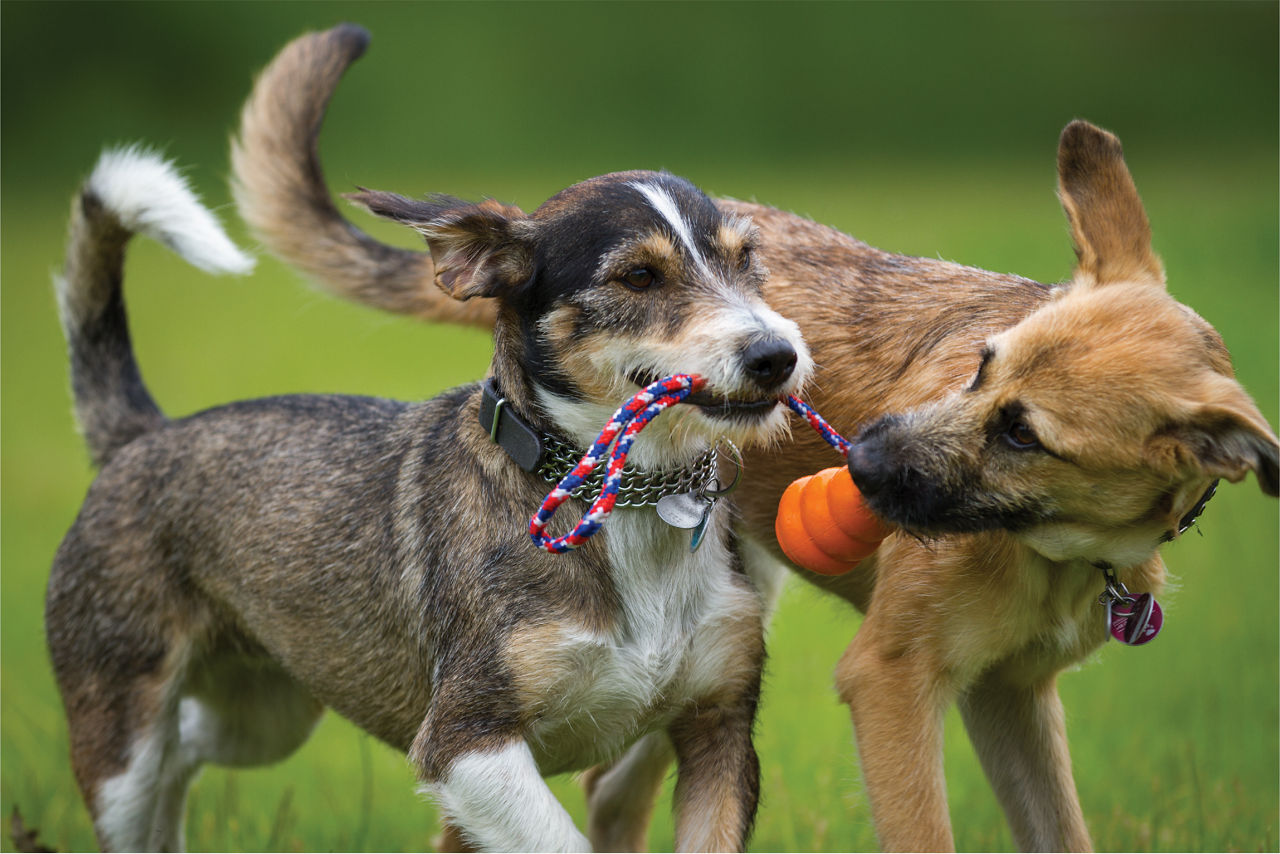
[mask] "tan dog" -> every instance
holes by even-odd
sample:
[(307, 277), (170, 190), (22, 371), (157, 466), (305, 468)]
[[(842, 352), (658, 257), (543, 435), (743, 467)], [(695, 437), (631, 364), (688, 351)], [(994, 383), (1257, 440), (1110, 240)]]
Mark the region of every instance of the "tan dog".
[[(942, 713), (955, 702), (1021, 848), (1078, 851), (1091, 847), (1072, 778), (1056, 675), (1107, 641), (1105, 589), (1158, 593), (1166, 576), (1158, 545), (1180, 534), (1219, 477), (1238, 482), (1254, 470), (1265, 493), (1277, 494), (1277, 438), (1234, 378), (1227, 351), (1210, 324), (1168, 295), (1146, 217), (1115, 136), (1079, 120), (1063, 131), (1059, 155), (1060, 191), (1080, 260), (1071, 283), (1055, 287), (939, 261), (889, 254), (797, 216), (755, 204), (720, 200), (721, 210), (751, 217), (761, 231), (760, 256), (772, 275), (764, 291), (771, 306), (800, 325), (818, 367), (810, 401), (842, 431), (864, 428), (850, 455), (850, 469), (877, 512), (904, 527), (853, 573), (835, 578), (801, 575), (862, 609), (867, 617), (837, 669), (837, 686), (852, 713), (877, 834), (886, 849), (927, 850), (952, 848), (942, 766)], [(488, 307), (459, 304), (436, 291), (430, 257), (381, 245), (344, 222), (330, 201), (313, 147), (329, 95), (366, 42), (343, 29), (301, 38), (286, 48), (258, 80), (233, 152), (240, 211), (268, 246), (342, 296), (397, 312), (486, 325)], [(750, 488), (740, 492), (740, 534), (752, 576), (768, 588), (781, 555), (771, 536), (778, 499), (791, 480), (832, 464), (831, 450), (807, 430), (796, 430), (793, 444), (747, 457)], [(650, 738), (612, 768), (588, 778), (596, 847), (641, 847), (653, 791), (662, 778), (668, 748)]]

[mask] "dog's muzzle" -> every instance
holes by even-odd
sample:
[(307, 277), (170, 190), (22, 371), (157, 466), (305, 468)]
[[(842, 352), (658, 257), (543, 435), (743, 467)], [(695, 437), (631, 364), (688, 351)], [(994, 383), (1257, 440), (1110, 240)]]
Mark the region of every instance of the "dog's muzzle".
[[(731, 394), (724, 393), (709, 384), (706, 388), (687, 397), (683, 402), (697, 407), (705, 416), (727, 420), (752, 421), (770, 416), (781, 402), (783, 391), (794, 372), (798, 362), (798, 353), (790, 342), (782, 338), (770, 337), (752, 342), (742, 350), (739, 358), (742, 372), (749, 384), (759, 390), (758, 396), (748, 391)], [(655, 378), (633, 371), (629, 376), (630, 380), (643, 388)]]
[(797, 350), (788, 340), (770, 337), (752, 342), (739, 354), (742, 370), (752, 385), (759, 389), (761, 396), (757, 398), (747, 396), (729, 397), (709, 388), (686, 398), (685, 403), (698, 406), (706, 416), (724, 419), (749, 420), (764, 418), (773, 412), (780, 403), (783, 390), (795, 371), (798, 360)]

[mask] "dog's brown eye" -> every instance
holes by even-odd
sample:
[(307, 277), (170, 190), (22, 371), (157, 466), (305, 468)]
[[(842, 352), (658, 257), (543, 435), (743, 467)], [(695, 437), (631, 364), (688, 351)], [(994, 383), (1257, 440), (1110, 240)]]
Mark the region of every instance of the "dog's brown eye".
[(1016, 420), (1008, 429), (1005, 435), (1008, 442), (1012, 447), (1021, 450), (1028, 450), (1039, 446), (1038, 438), (1032, 429), (1024, 422)]
[(752, 248), (748, 246), (743, 248), (739, 262), (739, 267), (741, 272), (748, 272), (751, 267), (754, 253)]
[(637, 268), (626, 274), (623, 279), (624, 283), (629, 287), (638, 290), (643, 290), (652, 286), (656, 279), (654, 273), (648, 268)]

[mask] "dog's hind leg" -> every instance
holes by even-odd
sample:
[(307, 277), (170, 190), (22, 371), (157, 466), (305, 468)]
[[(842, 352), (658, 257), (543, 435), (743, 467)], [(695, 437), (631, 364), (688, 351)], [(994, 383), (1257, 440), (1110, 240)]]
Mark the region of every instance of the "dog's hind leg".
[[(186, 793), (198, 766), (187, 761), (178, 745), (176, 708), (167, 699), (157, 714), (149, 720), (143, 729), (134, 731), (123, 768), (116, 773), (99, 780), (85, 779), (86, 798), (91, 805), (95, 827), (102, 849), (116, 851), (184, 851), (183, 821)], [(85, 762), (77, 763), (77, 771), (84, 773)]]
[(1052, 676), (1029, 686), (1010, 680), (999, 670), (992, 670), (961, 696), (959, 705), (967, 731), (988, 778), (1003, 807), (1020, 851), (1088, 851), (1093, 849), (1075, 787), (1067, 744), (1062, 704)]
[(197, 768), (181, 751), (176, 686), (185, 656), (178, 648), (163, 652), (146, 638), (126, 639), (118, 636), (101, 639), (105, 653), (81, 662), (74, 673), (64, 665), (57, 668), (68, 718), (73, 768), (90, 812), (101, 849), (119, 851), (183, 850), (182, 813), (186, 790)]
[(246, 667), (240, 655), (210, 655), (209, 611), (185, 584), (174, 583), (173, 572), (128, 508), (138, 505), (128, 491), (139, 484), (105, 484), (100, 479), (90, 494), (109, 488), (111, 501), (88, 503), (58, 552), (50, 579), (45, 618), (50, 653), (67, 714), (73, 768), (104, 850), (182, 850), (185, 795), (202, 763), (248, 764), (278, 759), (306, 739), (320, 707), (274, 665)]
[[(46, 602), (45, 625), (53, 667), (67, 714), (72, 765), (103, 850), (146, 850), (181, 849), (181, 802), (195, 769), (181, 756), (178, 707), (181, 687), (191, 648), (192, 610), (168, 583), (163, 560), (120, 508), (132, 506), (125, 489), (107, 493), (109, 510), (86, 508), (64, 540), (53, 565)], [(95, 483), (90, 495), (109, 488)]]
[(270, 764), (286, 758), (307, 740), (324, 707), (275, 663), (264, 657), (223, 652), (203, 655), (188, 664), (177, 704), (176, 745), (170, 762), (161, 778), (152, 832), (163, 850), (177, 850), (182, 842), (182, 828), (187, 788), (203, 764), (242, 767)]
[(179, 734), (183, 753), (195, 762), (234, 767), (248, 767), (273, 763), (287, 757), (307, 740), (324, 707), (305, 689), (277, 664), (265, 656), (229, 651), (219, 651), (204, 655), (190, 665), (179, 705)]
[[(100, 841), (105, 849), (179, 851), (184, 849), (183, 825), (188, 788), (204, 763), (241, 767), (266, 764), (285, 758), (307, 739), (323, 707), (277, 666), (268, 662), (244, 665), (240, 656), (221, 656), (195, 663), (187, 660), (157, 693), (162, 697), (154, 715), (143, 715), (121, 722), (133, 731), (123, 769), (86, 788), (86, 798), (92, 806)], [(128, 705), (108, 701), (108, 706)]]

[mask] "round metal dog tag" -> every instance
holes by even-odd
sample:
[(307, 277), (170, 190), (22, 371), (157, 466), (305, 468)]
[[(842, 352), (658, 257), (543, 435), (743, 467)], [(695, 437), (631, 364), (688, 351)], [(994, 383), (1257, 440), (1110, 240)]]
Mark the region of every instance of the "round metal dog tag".
[(673, 527), (683, 529), (694, 529), (702, 523), (712, 502), (697, 492), (666, 495), (659, 499), (656, 505), (656, 512), (665, 523)]
[(1142, 645), (1153, 639), (1161, 629), (1163, 621), (1162, 609), (1151, 594), (1143, 593), (1131, 597), (1127, 600), (1118, 600), (1108, 603), (1108, 615), (1109, 631), (1114, 638), (1128, 645)]

